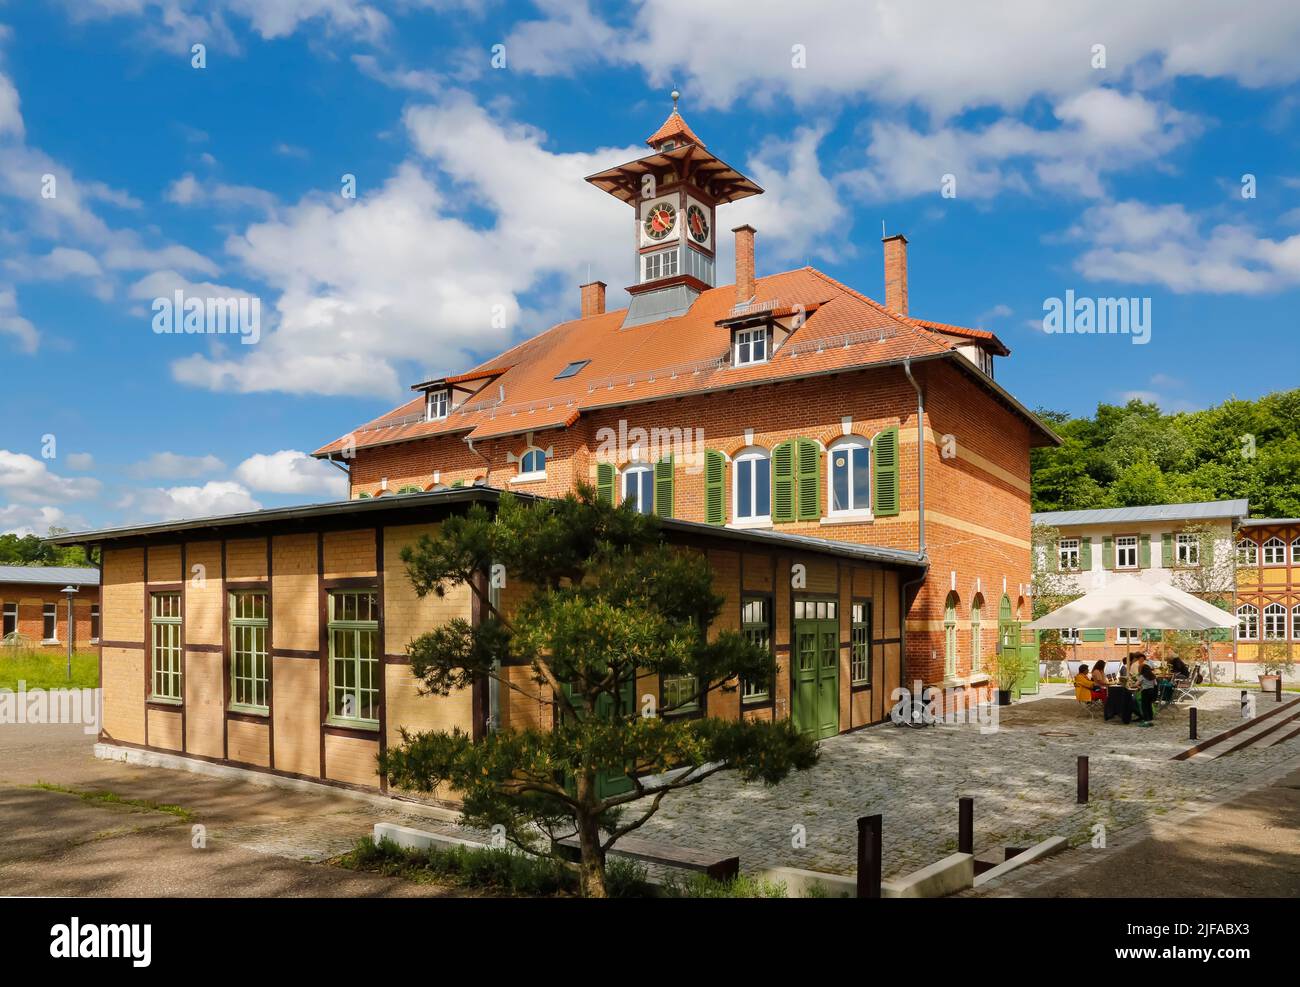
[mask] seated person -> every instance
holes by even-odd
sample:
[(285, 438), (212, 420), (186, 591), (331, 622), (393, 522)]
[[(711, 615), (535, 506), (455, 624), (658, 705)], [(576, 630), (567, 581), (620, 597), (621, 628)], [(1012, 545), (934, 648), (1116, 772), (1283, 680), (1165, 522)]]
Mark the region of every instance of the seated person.
[(1190, 678), (1190, 670), (1184, 661), (1176, 655), (1170, 657), (1168, 664), (1172, 675), (1179, 678)]
[(1080, 664), (1076, 675), (1073, 681), (1077, 701), (1090, 702), (1094, 697), (1093, 682), (1086, 664)]
[(1100, 659), (1093, 664), (1090, 678), (1094, 693), (1099, 693), (1099, 697), (1104, 701), (1108, 692), (1109, 683), (1105, 671), (1105, 661)]

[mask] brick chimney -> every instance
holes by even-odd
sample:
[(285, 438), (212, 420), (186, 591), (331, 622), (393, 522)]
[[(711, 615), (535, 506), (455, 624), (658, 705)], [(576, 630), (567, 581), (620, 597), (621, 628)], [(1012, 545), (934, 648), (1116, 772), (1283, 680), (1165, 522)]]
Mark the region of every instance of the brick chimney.
[(735, 235), (736, 293), (736, 304), (742, 304), (748, 301), (755, 295), (755, 271), (754, 248), (755, 229), (749, 225), (742, 225), (731, 230)]
[(905, 315), (908, 313), (907, 238), (901, 234), (895, 234), (883, 238), (885, 287), (885, 306), (892, 311)]
[(606, 283), (599, 281), (594, 281), (580, 286), (581, 300), (581, 317), (585, 318), (596, 315), (604, 314), (606, 298)]

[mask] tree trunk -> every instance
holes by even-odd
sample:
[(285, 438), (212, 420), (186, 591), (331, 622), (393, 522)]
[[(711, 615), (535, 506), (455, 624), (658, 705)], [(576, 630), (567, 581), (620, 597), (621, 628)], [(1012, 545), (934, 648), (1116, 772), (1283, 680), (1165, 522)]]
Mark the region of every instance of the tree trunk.
[(601, 844), (597, 812), (591, 811), (594, 800), (596, 782), (594, 772), (584, 771), (577, 776), (577, 790), (579, 805), (576, 817), (580, 847), (580, 889), (583, 897), (602, 898), (607, 897), (605, 878), (605, 855)]

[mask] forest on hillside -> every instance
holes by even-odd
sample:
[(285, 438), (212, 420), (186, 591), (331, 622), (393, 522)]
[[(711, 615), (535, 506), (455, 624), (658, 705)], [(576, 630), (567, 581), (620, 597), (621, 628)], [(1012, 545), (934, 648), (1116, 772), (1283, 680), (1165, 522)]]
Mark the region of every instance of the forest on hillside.
[(1248, 498), (1251, 517), (1300, 517), (1300, 389), (1272, 393), (1254, 401), (1233, 399), (1201, 411), (1163, 414), (1155, 404), (1134, 400), (1123, 405), (1099, 404), (1093, 418), (1075, 418), (1043, 408), (1036, 413), (1065, 440), (1061, 447), (1032, 450), (1032, 487), (1034, 511), (1086, 509)]

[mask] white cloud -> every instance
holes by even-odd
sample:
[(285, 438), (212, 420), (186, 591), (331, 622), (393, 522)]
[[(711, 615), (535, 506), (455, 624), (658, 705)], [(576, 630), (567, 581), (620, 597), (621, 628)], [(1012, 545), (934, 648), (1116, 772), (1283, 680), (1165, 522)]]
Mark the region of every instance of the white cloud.
[(1138, 284), (1158, 284), (1178, 293), (1198, 292), (1258, 294), (1300, 285), (1300, 233), (1278, 241), (1262, 237), (1243, 224), (1223, 223), (1203, 231), (1204, 222), (1181, 205), (1149, 205), (1130, 200), (1091, 207), (1069, 234), (1089, 245), (1074, 266), (1089, 279)]
[(240, 484), (229, 481), (210, 481), (201, 486), (181, 486), (147, 489), (130, 492), (119, 501), (118, 507), (135, 515), (163, 520), (172, 520), (257, 511), (263, 506)]
[(24, 352), (33, 353), (37, 350), (39, 343), (39, 333), (31, 322), (19, 314), (15, 290), (0, 285), (0, 335), (8, 335), (14, 338), (19, 349)]
[(2, 504), (0, 508), (0, 533), (15, 534), (21, 537), (29, 535), (46, 536), (52, 527), (56, 527), (71, 530), (87, 530), (91, 525), (80, 515), (67, 513), (60, 508), (48, 505), (32, 506), (20, 504)]
[(96, 496), (102, 487), (97, 479), (86, 477), (63, 477), (52, 472), (46, 462), (25, 454), (0, 448), (0, 496), (22, 504), (35, 505), (56, 501), (71, 501), (82, 500)]
[(171, 183), (165, 191), (164, 196), (167, 200), (179, 205), (228, 209), (235, 208), (251, 208), (269, 212), (275, 207), (276, 199), (272, 193), (255, 187), (200, 180), (191, 173), (187, 173)]
[(322, 494), (342, 498), (347, 494), (347, 477), (335, 466), (313, 458), (299, 450), (282, 450), (272, 454), (256, 454), (243, 461), (235, 470), (236, 477), (252, 490), (283, 494)]
[(212, 455), (192, 456), (163, 451), (154, 454), (142, 461), (128, 467), (128, 472), (135, 477), (165, 479), (189, 479), (225, 470), (225, 464), (218, 458)]
[(0, 73), (0, 137), (10, 136), (21, 139), (25, 133), (25, 127), (20, 108), (20, 99), (17, 89), (7, 77)]
[(88, 453), (71, 453), (65, 457), (69, 468), (83, 472), (88, 471), (94, 468), (94, 458), (92, 454)]

